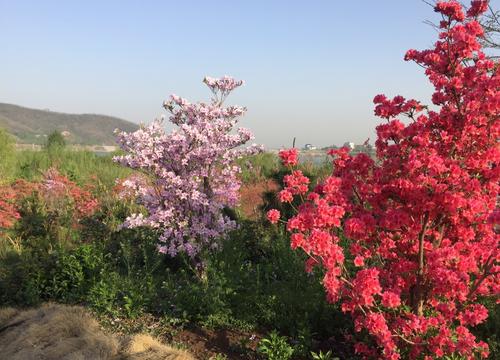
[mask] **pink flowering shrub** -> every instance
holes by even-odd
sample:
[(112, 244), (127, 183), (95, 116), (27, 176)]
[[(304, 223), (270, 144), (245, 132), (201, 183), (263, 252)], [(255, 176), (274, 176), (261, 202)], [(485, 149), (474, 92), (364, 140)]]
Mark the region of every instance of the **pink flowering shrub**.
[(243, 83), (229, 77), (217, 79), (207, 77), (203, 80), (214, 94), (211, 103), (189, 103), (186, 99), (173, 95), (163, 106), (172, 113), (169, 119), (176, 128), (169, 133), (165, 131), (161, 119), (133, 133), (118, 133), (118, 142), (127, 155), (115, 157), (116, 161), (130, 168), (139, 170), (148, 175), (148, 182), (141, 177), (133, 177), (123, 184), (136, 194), (140, 203), (147, 209), (147, 215), (135, 214), (129, 217), (124, 224), (125, 227), (150, 226), (161, 229), (159, 251), (175, 256), (179, 252), (184, 252), (193, 257), (205, 248), (214, 249), (219, 246), (219, 239), (230, 230), (235, 228), (235, 223), (223, 213), (223, 208), (236, 206), (239, 198), (240, 181), (237, 176), (240, 170), (234, 161), (243, 156), (256, 153), (261, 150), (260, 146), (241, 147), (253, 137), (249, 130), (240, 128), (233, 132), (239, 118), (246, 110), (238, 106), (223, 107), (224, 101), (231, 92)]
[[(469, 329), (487, 319), (488, 312), (478, 299), (499, 295), (499, 236), (494, 226), (498, 219), (497, 203), (500, 175), (500, 151), (498, 141), (500, 134), (500, 82), (499, 65), (485, 56), (478, 41), (484, 32), (476, 17), (487, 9), (487, 1), (474, 1), (467, 12), (457, 1), (438, 1), (434, 9), (442, 15), (439, 38), (432, 49), (421, 51), (409, 50), (405, 58), (422, 66), (435, 89), (432, 108), (421, 105), (418, 101), (400, 96), (390, 99), (383, 95), (375, 96), (375, 114), (387, 121), (377, 127), (377, 162), (364, 154), (350, 156), (346, 148), (332, 151), (334, 172), (310, 193), (307, 189), (307, 182), (300, 171), (292, 172), (278, 198), (283, 202), (291, 202), (296, 195), (306, 198), (296, 215), (287, 222), (292, 248), (300, 248), (309, 255), (308, 270), (317, 265), (325, 269), (324, 283), (329, 302), (341, 301), (343, 311), (352, 314), (356, 331), (368, 333), (374, 341), (355, 344), (356, 352), (367, 358), (400, 359), (434, 359), (449, 355), (458, 355), (464, 358), (487, 357), (489, 347), (475, 338)], [(283, 163), (292, 167), (296, 164), (294, 150), (280, 152)], [(267, 216), (273, 223), (278, 220), (279, 214), (272, 212)], [(403, 123), (402, 116), (410, 120)]]

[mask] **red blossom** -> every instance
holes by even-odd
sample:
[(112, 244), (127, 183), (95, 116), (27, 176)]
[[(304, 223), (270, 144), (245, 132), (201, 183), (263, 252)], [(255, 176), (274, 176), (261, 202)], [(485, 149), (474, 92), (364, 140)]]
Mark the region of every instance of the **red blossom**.
[(400, 305), (401, 301), (399, 295), (395, 293), (390, 291), (387, 291), (382, 294), (382, 300), (381, 302), (383, 306), (390, 308), (394, 308)]
[(309, 178), (303, 175), (302, 171), (298, 170), (294, 170), (291, 175), (286, 175), (284, 178), (284, 183), (290, 192), (295, 195), (307, 193), (308, 189), (308, 185), (310, 182)]
[(474, 0), (472, 1), (471, 2), (471, 6), (467, 12), (467, 16), (472, 17), (474, 17), (480, 15), (484, 13), (488, 10), (488, 6), (489, 2), (488, 0)]
[[(468, 328), (484, 322), (488, 315), (487, 309), (477, 303), (478, 297), (499, 296), (500, 290), (499, 267), (496, 262), (500, 258), (499, 213), (497, 202), (500, 179), (500, 121), (500, 65), (482, 54), (480, 40), (484, 32), (476, 17), (487, 9), (487, 1), (473, 1), (466, 13), (458, 1), (438, 1), (434, 9), (443, 16), (439, 38), (434, 47), (428, 50), (409, 50), (404, 57), (421, 65), (435, 90), (432, 99), (435, 106), (432, 110), (413, 100), (397, 96), (391, 99), (379, 94), (374, 99), (375, 113), (386, 121), (377, 127), (377, 162), (363, 154), (351, 156), (347, 148), (331, 150), (334, 169), (331, 175), (304, 196), (305, 201), (287, 223), (292, 248), (301, 248), (311, 257), (306, 266), (320, 265), (326, 270), (323, 282), (329, 302), (341, 301), (343, 311), (351, 313), (357, 331), (367, 330), (376, 342), (376, 347), (359, 343), (355, 345), (356, 352), (368, 358), (398, 359), (403, 350), (408, 353), (409, 359), (441, 357), (458, 353), (466, 358), (487, 357), (488, 347), (474, 337)], [(285, 189), (280, 192), (280, 200), (290, 202), (294, 195), (303, 194), (307, 183), (299, 172), (294, 172), (285, 179)], [(290, 160), (292, 150), (279, 153), (287, 166), (296, 162)], [(344, 255), (354, 263), (355, 269), (346, 270)], [(344, 248), (338, 246), (341, 237), (348, 243)]]
[(17, 210), (17, 208), (14, 202), (16, 197), (16, 195), (12, 188), (8, 186), (2, 186), (0, 189), (0, 231), (3, 229), (10, 228), (19, 217), (20, 216)]
[(435, 11), (449, 17), (450, 19), (458, 21), (462, 21), (466, 18), (463, 11), (462, 6), (459, 2), (455, 1), (438, 1), (435, 7)]
[(279, 155), (282, 161), (283, 165), (288, 166), (294, 166), (298, 164), (298, 153), (297, 149), (293, 148), (291, 149), (285, 150), (281, 150), (279, 151)]
[(283, 203), (287, 203), (292, 202), (293, 198), (293, 193), (287, 189), (280, 191), (278, 194), (279, 201)]
[(275, 209), (272, 209), (267, 212), (267, 218), (270, 222), (274, 224), (277, 223), (280, 218), (280, 213), (279, 211)]

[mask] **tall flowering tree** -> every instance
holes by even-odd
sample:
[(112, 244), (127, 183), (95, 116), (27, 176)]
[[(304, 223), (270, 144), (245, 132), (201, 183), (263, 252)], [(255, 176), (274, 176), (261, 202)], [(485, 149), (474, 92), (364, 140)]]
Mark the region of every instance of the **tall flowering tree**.
[(121, 164), (141, 171), (147, 176), (133, 176), (122, 184), (127, 187), (137, 195), (140, 202), (147, 209), (148, 215), (136, 214), (129, 217), (124, 224), (125, 227), (150, 226), (160, 229), (159, 250), (173, 256), (183, 251), (193, 258), (203, 249), (216, 249), (219, 245), (219, 239), (230, 230), (235, 228), (235, 224), (223, 211), (224, 207), (234, 207), (239, 199), (240, 182), (237, 177), (240, 169), (235, 163), (236, 159), (259, 152), (262, 147), (255, 145), (243, 147), (252, 137), (251, 131), (243, 128), (234, 129), (245, 109), (238, 106), (223, 106), (228, 94), (243, 83), (227, 76), (219, 79), (207, 77), (203, 82), (212, 90), (213, 97), (210, 103), (189, 103), (186, 99), (173, 95), (164, 104), (165, 109), (171, 112), (170, 121), (176, 127), (169, 134), (165, 131), (161, 120), (156, 120), (150, 125), (131, 133), (122, 132), (118, 134), (118, 142), (127, 155), (114, 158)]
[[(330, 302), (342, 301), (342, 310), (351, 314), (357, 331), (367, 332), (374, 341), (356, 344), (356, 351), (366, 358), (401, 359), (434, 359), (453, 354), (464, 358), (487, 357), (488, 345), (477, 340), (469, 329), (484, 321), (488, 315), (487, 309), (477, 301), (482, 298), (499, 295), (499, 237), (495, 225), (498, 221), (497, 201), (499, 188), (500, 84), (499, 64), (487, 58), (481, 50), (480, 41), (484, 32), (477, 18), (487, 9), (488, 1), (473, 1), (467, 11), (456, 1), (437, 1), (434, 10), (442, 15), (439, 38), (432, 49), (421, 51), (409, 50), (404, 58), (421, 65), (435, 90), (432, 97), (433, 107), (425, 107), (415, 100), (397, 96), (391, 100), (381, 94), (375, 97), (375, 113), (387, 122), (377, 127), (377, 162), (363, 154), (351, 157), (346, 149), (332, 151), (334, 172), (320, 185), (308, 193), (308, 180), (297, 169), (285, 178), (286, 188), (278, 195), (282, 202), (290, 202), (294, 196), (302, 196), (306, 199), (296, 216), (287, 221), (287, 228), (291, 233), (291, 247), (303, 249), (310, 257), (306, 266), (321, 265), (325, 270), (324, 285)], [(293, 167), (297, 162), (297, 151), (293, 149), (280, 153), (285, 164)], [(267, 214), (270, 221), (277, 222), (280, 216), (275, 209)], [(340, 246), (341, 238), (347, 242), (347, 246)]]

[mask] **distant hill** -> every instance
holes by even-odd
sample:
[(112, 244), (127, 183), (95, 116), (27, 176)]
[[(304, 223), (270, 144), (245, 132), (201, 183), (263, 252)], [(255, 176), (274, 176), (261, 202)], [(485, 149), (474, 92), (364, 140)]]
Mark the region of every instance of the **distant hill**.
[(18, 143), (31, 144), (43, 144), (46, 140), (46, 136), (55, 130), (59, 131), (65, 135), (67, 142), (72, 144), (95, 145), (115, 145), (114, 130), (117, 128), (129, 132), (138, 129), (138, 125), (125, 120), (110, 116), (91, 114), (71, 114), (55, 112), (44, 110), (32, 109), (10, 104), (0, 103), (0, 128), (6, 129), (6, 131), (15, 136)]

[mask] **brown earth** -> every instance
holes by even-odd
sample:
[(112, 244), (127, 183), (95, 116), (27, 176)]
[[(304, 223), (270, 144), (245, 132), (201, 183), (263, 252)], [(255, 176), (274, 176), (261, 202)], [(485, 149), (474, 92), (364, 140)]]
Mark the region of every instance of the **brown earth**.
[(256, 348), (261, 336), (254, 335), (231, 330), (208, 330), (200, 328), (192, 328), (181, 331), (172, 339), (176, 342), (180, 342), (186, 345), (189, 350), (200, 360), (210, 359), (217, 354), (222, 354), (226, 355), (227, 359), (233, 360), (240, 359), (257, 359)]
[(279, 188), (278, 184), (273, 180), (269, 179), (265, 179), (255, 183), (245, 184), (241, 187), (240, 192), (241, 199), (240, 200), (240, 206), (239, 208), (246, 217), (250, 219), (258, 219), (261, 215), (260, 208), (263, 203), (263, 195), (265, 192), (278, 190)]
[(228, 360), (246, 359), (251, 360), (258, 359), (256, 351), (257, 346), (263, 335), (257, 332), (223, 329), (208, 329), (192, 324), (170, 324), (161, 319), (151, 314), (145, 314), (140, 317), (135, 319), (125, 318), (117, 318), (113, 319), (105, 318), (99, 320), (109, 330), (121, 335), (139, 332), (143, 332), (150, 333), (163, 342), (181, 348), (186, 349), (199, 360), (208, 360), (213, 359), (216, 355), (224, 354)]

